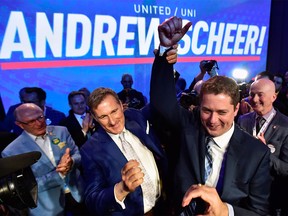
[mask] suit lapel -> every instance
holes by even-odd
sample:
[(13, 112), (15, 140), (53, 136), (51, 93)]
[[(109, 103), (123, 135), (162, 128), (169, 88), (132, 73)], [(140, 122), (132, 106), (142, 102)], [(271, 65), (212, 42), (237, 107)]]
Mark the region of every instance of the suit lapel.
[(34, 140), (24, 131), (22, 134), (23, 136), (22, 143), (23, 141), (23, 147), (27, 149), (27, 151), (37, 151), (41, 152), (41, 157), (39, 162), (33, 165), (33, 166), (37, 166), (41, 163), (40, 162), (50, 166), (51, 166), (55, 167), (53, 165), (47, 156)]
[[(61, 133), (58, 132), (61, 130), (54, 130), (54, 126), (47, 126), (48, 136), (48, 137), (50, 140), (51, 149), (52, 149), (56, 165), (59, 163), (60, 159), (64, 153), (65, 146), (67, 145), (66, 140), (66, 138), (61, 136)], [(50, 163), (52, 162), (49, 159)]]
[(74, 114), (75, 113), (70, 113), (71, 124), (76, 128), (74, 129), (81, 130), (82, 130), (82, 127), (79, 123), (77, 119)]
[[(99, 128), (96, 133), (94, 133), (92, 137), (89, 139), (96, 139), (99, 144), (97, 147), (98, 148), (97, 152), (106, 153), (104, 154), (110, 155), (109, 158), (113, 158), (118, 161), (122, 168), (126, 162), (127, 164), (127, 159), (118, 147), (116, 143), (113, 140), (102, 127), (99, 127)], [(93, 142), (93, 140), (90, 141)]]
[(273, 136), (273, 134), (277, 131), (279, 127), (277, 123), (277, 122), (281, 121), (281, 119), (279, 115), (279, 112), (277, 112), (273, 119), (271, 121), (267, 128), (267, 129), (264, 134), (264, 135), (266, 142), (269, 142)]
[(237, 172), (237, 168), (236, 166), (239, 160), (243, 150), (241, 146), (241, 137), (239, 134), (239, 128), (236, 126), (233, 134), (229, 142), (229, 145), (227, 151), (227, 158), (225, 166), (225, 170), (223, 186), (223, 190), (222, 195), (220, 194), (221, 197), (229, 196), (228, 194), (230, 193), (231, 183), (234, 182), (234, 179), (236, 175), (235, 173)]
[(247, 130), (248, 128), (247, 132), (250, 134), (253, 134), (253, 129), (255, 125), (256, 114), (254, 111), (251, 115), (247, 116)]
[(151, 139), (144, 131), (137, 122), (133, 121), (126, 120), (125, 127), (130, 131), (136, 136), (137, 136), (144, 145), (154, 153), (161, 157), (163, 157), (162, 149), (158, 148), (158, 145), (155, 145)]
[[(188, 152), (191, 152), (195, 155), (191, 155), (191, 158), (195, 158), (199, 157), (199, 160), (194, 160), (196, 161), (200, 161), (200, 164), (193, 163), (194, 169), (195, 170), (199, 170), (199, 171), (201, 178), (201, 182), (205, 183), (205, 159), (206, 145), (205, 141), (206, 135), (205, 131), (203, 127), (201, 127), (200, 134), (199, 138), (198, 138), (201, 145), (196, 145), (192, 147), (196, 149), (194, 151), (192, 148), (192, 150)], [(197, 149), (198, 147), (199, 146), (199, 149)], [(199, 169), (200, 166), (200, 171)], [(199, 179), (198, 181), (200, 182)]]

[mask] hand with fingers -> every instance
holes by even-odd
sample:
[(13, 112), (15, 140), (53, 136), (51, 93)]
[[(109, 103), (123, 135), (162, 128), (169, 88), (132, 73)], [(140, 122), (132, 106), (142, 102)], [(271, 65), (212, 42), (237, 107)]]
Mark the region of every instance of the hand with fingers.
[(216, 216), (228, 216), (228, 207), (220, 198), (215, 188), (199, 184), (197, 185), (192, 185), (186, 192), (182, 201), (182, 205), (183, 207), (188, 206), (193, 199), (200, 198), (204, 201), (206, 202), (206, 209), (203, 215)]
[(135, 189), (143, 183), (144, 179), (144, 174), (139, 166), (141, 164), (135, 160), (129, 160), (122, 169), (121, 171), (122, 181), (116, 184), (115, 189), (115, 193), (118, 200), (122, 200), (130, 193), (134, 191), (135, 191)]
[[(172, 47), (172, 49), (168, 50), (167, 53), (166, 60), (169, 62), (167, 63), (173, 64), (177, 62), (177, 58), (178, 56), (177, 52), (178, 44), (174, 44)], [(156, 49), (152, 52), (154, 52), (154, 55), (156, 55), (158, 51), (158, 49)]]
[(65, 176), (66, 176), (71, 169), (72, 169), (73, 161), (73, 160), (70, 155), (70, 150), (68, 147), (65, 151), (64, 155), (61, 158), (59, 163), (56, 168), (56, 171), (60, 173)]

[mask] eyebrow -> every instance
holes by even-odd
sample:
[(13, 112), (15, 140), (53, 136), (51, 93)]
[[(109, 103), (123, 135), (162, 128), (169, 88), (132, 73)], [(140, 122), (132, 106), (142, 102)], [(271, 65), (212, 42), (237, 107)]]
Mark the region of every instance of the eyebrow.
[(104, 114), (100, 116), (97, 116), (97, 118), (101, 118), (100, 119), (112, 114), (114, 112), (118, 111), (119, 108), (117, 108), (113, 109), (109, 114)]

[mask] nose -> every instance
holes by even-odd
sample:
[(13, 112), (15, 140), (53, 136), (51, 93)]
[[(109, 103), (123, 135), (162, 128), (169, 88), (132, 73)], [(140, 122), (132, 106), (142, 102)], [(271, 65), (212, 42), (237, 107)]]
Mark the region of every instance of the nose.
[(110, 125), (115, 125), (115, 121), (113, 117), (110, 115), (108, 115), (108, 120)]
[(210, 123), (213, 124), (217, 122), (218, 118), (218, 114), (215, 112), (211, 112), (210, 117)]

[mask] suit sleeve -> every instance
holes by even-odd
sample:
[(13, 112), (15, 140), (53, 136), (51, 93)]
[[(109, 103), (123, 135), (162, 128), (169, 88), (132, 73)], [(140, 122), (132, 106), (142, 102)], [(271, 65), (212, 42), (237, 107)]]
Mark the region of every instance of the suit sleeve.
[[(110, 184), (107, 182), (114, 178), (112, 176), (108, 181), (106, 178), (106, 174), (112, 171), (107, 169), (103, 170), (103, 167), (95, 161), (91, 155), (94, 151), (89, 148), (83, 148), (82, 146), (81, 151), (83, 171), (83, 175), (85, 182), (85, 188), (84, 197), (86, 205), (90, 211), (97, 215), (106, 215), (110, 212), (117, 211), (121, 211), (122, 209), (120, 205), (116, 201), (114, 197), (114, 184)], [(103, 160), (103, 164), (109, 163), (113, 163), (109, 157), (105, 160)], [(119, 175), (119, 179), (115, 179), (115, 182), (118, 182), (122, 179)], [(114, 169), (113, 175), (117, 174)], [(121, 170), (120, 166), (117, 170)], [(91, 143), (91, 140), (87, 141)], [(93, 140), (93, 136), (91, 139)], [(118, 166), (118, 164), (115, 165)]]
[(181, 120), (188, 119), (185, 113), (186, 109), (183, 113), (183, 110), (178, 104), (176, 96), (175, 82), (174, 79), (173, 64), (169, 64), (166, 59), (166, 56), (156, 56), (153, 65), (152, 70), (150, 88), (150, 97), (151, 105), (157, 112), (161, 113), (161, 115), (165, 117), (171, 125), (177, 125), (181, 124)]
[(271, 143), (276, 147), (275, 152), (271, 153), (271, 157), (270, 155), (271, 160), (271, 164), (273, 172), (276, 172), (277, 175), (284, 176), (288, 176), (288, 137), (287, 132), (284, 132), (285, 131), (288, 129), (286, 128), (281, 129), (283, 130), (284, 133), (282, 135), (281, 133), (277, 135), (275, 133), (275, 139), (271, 140), (272, 141), (267, 144)]
[(237, 206), (233, 206), (235, 215), (261, 215), (265, 216), (269, 214), (269, 201), (271, 182), (272, 179), (269, 172), (270, 168), (270, 153), (268, 147), (259, 162), (258, 167), (250, 183), (249, 189), (249, 193), (248, 202), (243, 206), (247, 205), (245, 209), (241, 207)]

